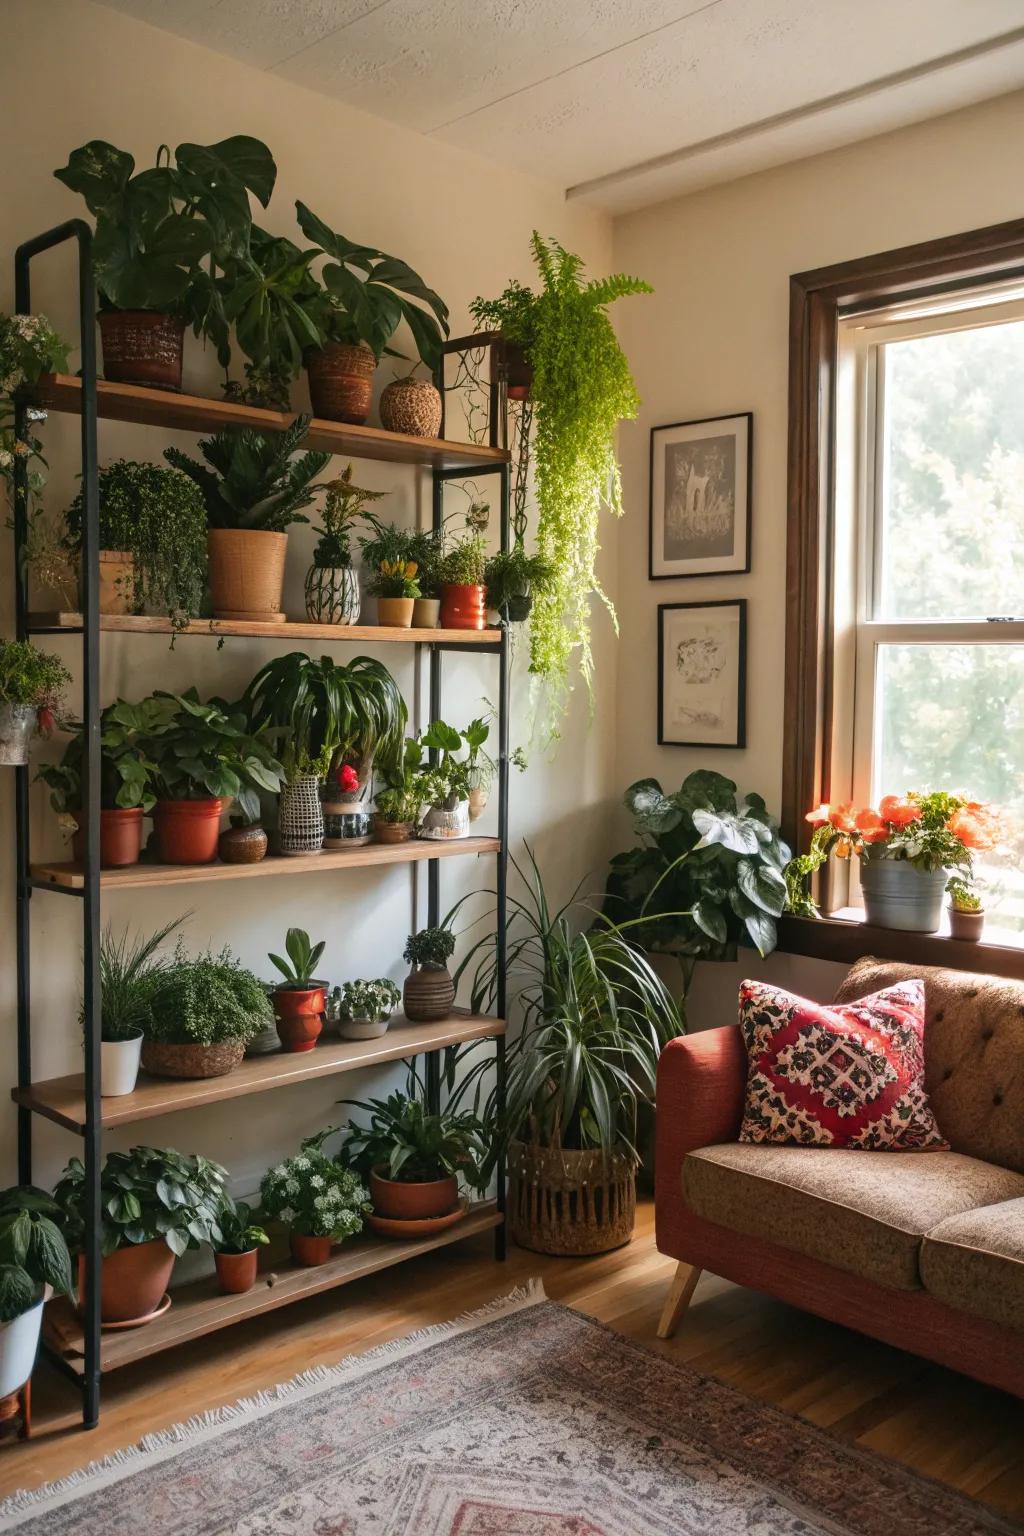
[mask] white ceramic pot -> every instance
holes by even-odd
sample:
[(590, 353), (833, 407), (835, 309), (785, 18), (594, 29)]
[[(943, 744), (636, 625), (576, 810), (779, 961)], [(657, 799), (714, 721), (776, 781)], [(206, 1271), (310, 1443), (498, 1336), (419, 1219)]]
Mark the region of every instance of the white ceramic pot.
[(455, 810), (448, 810), (430, 806), (424, 816), (420, 837), (429, 840), (451, 840), (468, 836), (470, 822), (469, 801), (460, 801)]
[(348, 626), (358, 622), (361, 607), (359, 582), (355, 571), (349, 567), (324, 567), (310, 566), (305, 583), (305, 604), (307, 617), (310, 622)]
[(338, 1033), (342, 1039), (359, 1040), (378, 1038), (382, 1036), (387, 1032), (390, 1022), (390, 1016), (384, 1020), (350, 1019), (342, 1018), (338, 1020)]
[(105, 1097), (123, 1096), (134, 1092), (139, 1068), (143, 1036), (140, 1030), (135, 1038), (123, 1041), (101, 1041), (101, 1095)]
[(46, 1286), (42, 1299), (28, 1310), (9, 1322), (0, 1325), (0, 1397), (5, 1397), (17, 1391), (30, 1379), (34, 1366), (40, 1335), (44, 1304), (50, 1293), (50, 1288)]

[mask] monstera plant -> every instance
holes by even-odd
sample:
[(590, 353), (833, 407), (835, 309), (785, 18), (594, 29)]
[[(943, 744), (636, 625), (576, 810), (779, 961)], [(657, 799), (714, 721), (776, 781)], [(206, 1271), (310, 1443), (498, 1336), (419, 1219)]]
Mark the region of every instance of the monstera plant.
[(612, 858), (606, 893), (606, 913), (617, 923), (641, 918), (631, 937), (649, 951), (677, 955), (687, 984), (697, 959), (732, 960), (739, 944), (752, 944), (763, 957), (776, 946), (776, 921), (785, 908), (787, 893), (784, 872), (791, 855), (760, 795), (748, 794), (739, 805), (734, 783), (718, 773), (702, 770), (691, 773), (676, 792), (666, 795), (656, 779), (643, 779), (630, 786), (624, 797), (641, 844)]

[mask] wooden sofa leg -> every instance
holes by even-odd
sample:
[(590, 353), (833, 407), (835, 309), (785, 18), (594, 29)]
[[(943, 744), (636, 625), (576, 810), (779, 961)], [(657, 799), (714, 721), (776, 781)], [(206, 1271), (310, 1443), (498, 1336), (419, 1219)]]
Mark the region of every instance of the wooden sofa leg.
[(684, 1262), (680, 1262), (670, 1286), (657, 1328), (657, 1337), (663, 1339), (672, 1337), (680, 1319), (687, 1308), (703, 1271)]

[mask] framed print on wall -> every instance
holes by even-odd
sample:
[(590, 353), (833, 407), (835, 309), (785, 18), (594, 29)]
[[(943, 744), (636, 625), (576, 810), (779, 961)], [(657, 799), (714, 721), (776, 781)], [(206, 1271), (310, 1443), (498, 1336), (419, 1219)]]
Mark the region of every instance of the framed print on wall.
[(649, 578), (654, 580), (728, 573), (745, 573), (750, 571), (753, 416), (749, 413), (657, 427), (651, 430), (649, 534)]
[(746, 627), (746, 600), (726, 600), (706, 603), (666, 604), (658, 606), (658, 743), (662, 745), (745, 747)]

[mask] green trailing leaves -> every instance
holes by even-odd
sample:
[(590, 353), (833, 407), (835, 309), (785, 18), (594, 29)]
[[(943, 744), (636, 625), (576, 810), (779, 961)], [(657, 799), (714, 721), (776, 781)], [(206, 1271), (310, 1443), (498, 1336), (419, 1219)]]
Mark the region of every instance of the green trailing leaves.
[(61, 1211), (54, 1197), (32, 1186), (15, 1186), (0, 1191), (0, 1324), (11, 1321), (41, 1300), (44, 1285), (50, 1285), (57, 1295), (71, 1291), (72, 1278), (68, 1250), (59, 1222)]

